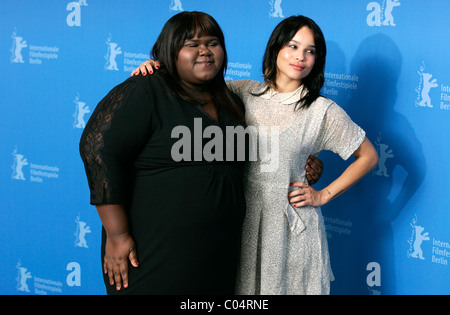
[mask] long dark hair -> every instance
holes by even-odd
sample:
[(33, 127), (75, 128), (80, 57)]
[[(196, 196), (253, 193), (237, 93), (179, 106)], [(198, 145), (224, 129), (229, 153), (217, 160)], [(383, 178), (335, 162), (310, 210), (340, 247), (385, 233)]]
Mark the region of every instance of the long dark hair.
[(224, 53), (224, 57), (222, 66), (219, 72), (214, 79), (209, 82), (207, 87), (216, 106), (221, 107), (227, 111), (240, 122), (244, 122), (244, 114), (231, 92), (227, 87), (224, 78), (226, 68), (228, 61), (224, 36), (220, 26), (214, 18), (208, 14), (202, 12), (192, 11), (193, 12), (183, 11), (169, 19), (164, 26), (158, 38), (151, 51), (151, 58), (159, 61), (161, 65), (161, 71), (170, 89), (185, 100), (191, 103), (201, 103), (205, 101), (201, 99), (182, 83), (177, 70), (176, 63), (179, 52), (184, 44), (185, 40), (194, 38), (196, 36), (200, 37), (205, 36), (213, 36), (217, 37)]
[(324, 72), (326, 56), (326, 45), (324, 36), (319, 26), (311, 19), (304, 16), (300, 15), (287, 18), (278, 24), (272, 33), (267, 45), (263, 60), (263, 70), (264, 80), (269, 87), (276, 88), (277, 66), (277, 59), (279, 51), (289, 43), (298, 31), (305, 26), (311, 29), (314, 37), (316, 49), (316, 57), (315, 64), (311, 72), (302, 82), (307, 89), (307, 93), (303, 95), (301, 99), (295, 108), (304, 107), (309, 107), (320, 95), (320, 91), (324, 84), (325, 80)]

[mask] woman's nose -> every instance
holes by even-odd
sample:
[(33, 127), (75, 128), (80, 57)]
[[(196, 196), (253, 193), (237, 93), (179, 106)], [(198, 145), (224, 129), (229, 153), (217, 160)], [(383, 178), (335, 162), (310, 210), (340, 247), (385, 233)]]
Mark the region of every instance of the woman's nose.
[(204, 55), (211, 55), (211, 52), (207, 46), (203, 45), (202, 45), (200, 46), (199, 47), (199, 54), (203, 56)]
[(305, 60), (305, 56), (304, 52), (299, 52), (296, 59), (300, 61), (304, 61)]

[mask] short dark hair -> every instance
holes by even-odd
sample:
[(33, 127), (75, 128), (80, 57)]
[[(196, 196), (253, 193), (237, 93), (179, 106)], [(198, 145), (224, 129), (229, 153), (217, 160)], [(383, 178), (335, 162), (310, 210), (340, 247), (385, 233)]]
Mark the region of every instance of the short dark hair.
[(302, 82), (309, 91), (302, 98), (295, 108), (302, 107), (309, 107), (320, 95), (320, 91), (324, 84), (325, 80), (324, 72), (326, 57), (326, 45), (324, 36), (319, 26), (311, 19), (301, 15), (288, 17), (278, 24), (272, 33), (267, 45), (263, 60), (263, 73), (265, 82), (272, 88), (276, 88), (277, 66), (277, 58), (280, 50), (288, 44), (299, 30), (306, 25), (313, 33), (316, 49), (316, 57), (315, 64), (311, 72)]
[(219, 72), (216, 76), (208, 85), (212, 98), (217, 106), (221, 106), (241, 121), (243, 121), (243, 113), (241, 109), (236, 103), (236, 101), (227, 87), (224, 78), (228, 60), (225, 42), (224, 35), (219, 25), (215, 19), (207, 13), (195, 11), (184, 11), (175, 15), (167, 21), (151, 51), (151, 58), (160, 61), (162, 72), (170, 89), (187, 101), (191, 103), (199, 103), (199, 100), (182, 83), (177, 70), (176, 63), (178, 55), (184, 44), (185, 40), (196, 37), (209, 36), (217, 37), (224, 53), (223, 63)]

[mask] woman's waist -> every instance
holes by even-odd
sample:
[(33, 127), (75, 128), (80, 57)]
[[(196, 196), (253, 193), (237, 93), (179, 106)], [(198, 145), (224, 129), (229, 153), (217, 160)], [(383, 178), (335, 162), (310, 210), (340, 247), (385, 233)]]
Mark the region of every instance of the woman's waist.
[(253, 187), (260, 187), (261, 189), (272, 190), (270, 189), (285, 190), (292, 190), (292, 186), (289, 185), (294, 182), (307, 182), (306, 176), (306, 172), (294, 173), (281, 171), (272, 173), (256, 171), (249, 169), (246, 175), (246, 184)]
[(188, 174), (193, 172), (196, 173), (220, 171), (235, 173), (242, 173), (245, 165), (243, 162), (230, 162), (214, 161), (210, 162), (204, 161), (196, 161), (194, 162), (162, 163), (145, 164), (141, 164), (135, 165), (135, 173), (136, 177), (155, 176), (169, 176), (173, 173), (183, 172)]

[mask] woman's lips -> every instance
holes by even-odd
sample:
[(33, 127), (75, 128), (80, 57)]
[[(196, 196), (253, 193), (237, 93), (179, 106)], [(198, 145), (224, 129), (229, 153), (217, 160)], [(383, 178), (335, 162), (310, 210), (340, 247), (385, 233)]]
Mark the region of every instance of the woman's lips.
[(305, 70), (306, 66), (302, 65), (291, 64), (291, 66), (294, 70), (301, 71)]

